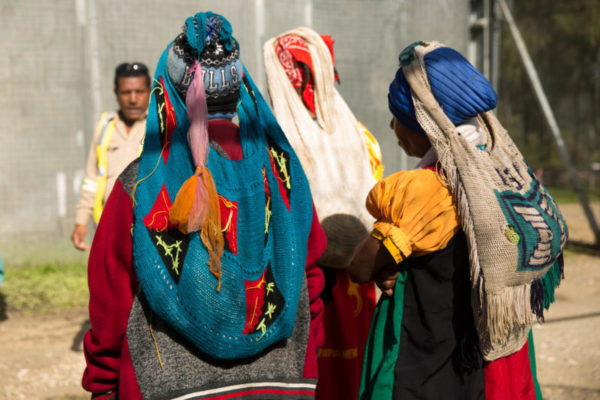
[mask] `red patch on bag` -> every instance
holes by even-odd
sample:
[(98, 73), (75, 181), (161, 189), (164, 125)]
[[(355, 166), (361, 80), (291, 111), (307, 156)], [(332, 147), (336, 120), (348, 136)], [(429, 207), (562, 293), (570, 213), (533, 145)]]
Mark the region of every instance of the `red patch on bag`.
[(264, 303), (266, 283), (265, 274), (266, 270), (259, 279), (255, 281), (245, 281), (246, 299), (246, 323), (244, 329), (243, 334), (247, 334), (253, 332), (259, 321)]
[(172, 204), (165, 186), (163, 183), (162, 187), (152, 208), (149, 212), (143, 219), (144, 225), (148, 228), (158, 232), (164, 231), (173, 226), (169, 222), (169, 211)]
[(219, 194), (219, 203), (220, 209), (222, 230), (225, 241), (225, 249), (235, 254), (238, 254), (237, 243), (237, 219), (238, 207), (237, 202), (231, 201)]
[(167, 190), (164, 183), (151, 209), (143, 219), (143, 222), (147, 230), (151, 240), (173, 280), (177, 284), (181, 276), (191, 236), (183, 234), (173, 225), (169, 221), (169, 211), (172, 204)]
[(265, 334), (268, 329), (274, 322), (282, 311), (284, 306), (285, 302), (274, 280), (270, 265), (269, 263), (260, 278), (254, 281), (245, 281), (246, 299), (246, 323), (242, 334), (259, 333)]

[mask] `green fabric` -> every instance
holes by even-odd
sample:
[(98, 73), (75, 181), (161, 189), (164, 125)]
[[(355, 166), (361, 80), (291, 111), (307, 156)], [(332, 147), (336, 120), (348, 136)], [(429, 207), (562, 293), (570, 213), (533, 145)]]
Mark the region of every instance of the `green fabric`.
[(548, 310), (550, 306), (555, 300), (555, 289), (560, 285), (562, 278), (561, 265), (559, 261), (556, 261), (554, 264), (546, 273), (541, 279), (541, 282), (543, 286), (544, 294), (543, 303), (544, 309)]
[(534, 342), (532, 330), (530, 330), (529, 335), (528, 342), (529, 350), (529, 354), (531, 373), (535, 389), (536, 400), (543, 400), (541, 389), (537, 377), (536, 360), (535, 353)]
[(393, 296), (389, 297), (382, 295), (377, 305), (373, 319), (366, 347), (359, 396), (360, 400), (392, 399), (394, 383), (394, 371), (398, 355), (400, 341), (401, 325), (403, 314), (405, 287), (407, 271), (400, 271), (395, 287)]

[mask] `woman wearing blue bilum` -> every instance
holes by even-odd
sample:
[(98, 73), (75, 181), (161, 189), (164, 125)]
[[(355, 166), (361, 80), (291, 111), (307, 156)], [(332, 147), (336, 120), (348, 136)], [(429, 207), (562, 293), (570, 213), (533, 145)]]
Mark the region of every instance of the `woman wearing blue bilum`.
[(188, 17), (181, 33), (165, 49), (156, 68), (142, 155), (121, 174), (106, 204), (92, 246), (88, 268), (90, 293), (90, 330), (83, 339), (87, 364), (82, 385), (97, 399), (256, 399), (313, 399), (317, 381), (317, 350), (323, 339), (321, 324), (323, 276), (316, 264), (327, 243), (314, 209), (311, 194), (301, 164), (241, 61), (240, 50), (228, 21), (222, 16), (209, 12)]

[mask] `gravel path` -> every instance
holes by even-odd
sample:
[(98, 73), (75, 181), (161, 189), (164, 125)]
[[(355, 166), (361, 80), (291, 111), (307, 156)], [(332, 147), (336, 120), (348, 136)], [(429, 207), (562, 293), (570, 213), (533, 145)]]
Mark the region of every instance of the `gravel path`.
[[(538, 374), (545, 400), (585, 400), (600, 399), (600, 252), (585, 254), (569, 252), (565, 262), (566, 279), (557, 292), (556, 302), (547, 314), (545, 324), (534, 327)], [(29, 316), (9, 314), (8, 319), (0, 323), (0, 399), (71, 400), (88, 399), (89, 395), (81, 389), (80, 383), (84, 362), (81, 346), (82, 332), (89, 328), (86, 309), (67, 311), (59, 315)], [(571, 238), (580, 241), (591, 242), (593, 237), (579, 205), (560, 206), (570, 228)], [(594, 210), (600, 217), (600, 204), (594, 204)]]
[(56, 400), (61, 399), (89, 399), (89, 395), (81, 388), (80, 381), (85, 364), (80, 344), (80, 332), (82, 325), (87, 325), (87, 309), (73, 310), (63, 314), (50, 316), (23, 316), (9, 314), (8, 319), (0, 323), (0, 399)]

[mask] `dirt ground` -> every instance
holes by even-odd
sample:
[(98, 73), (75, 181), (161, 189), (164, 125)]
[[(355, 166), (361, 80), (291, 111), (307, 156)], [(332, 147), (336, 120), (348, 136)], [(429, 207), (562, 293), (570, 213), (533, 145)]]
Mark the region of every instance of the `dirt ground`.
[[(587, 251), (569, 251), (565, 263), (566, 278), (557, 292), (556, 301), (546, 316), (546, 324), (534, 327), (538, 375), (545, 400), (577, 400), (600, 399), (600, 305), (600, 252)], [(89, 328), (87, 321), (87, 310), (81, 309), (50, 316), (26, 316), (9, 314), (7, 319), (0, 323), (0, 399), (65, 400), (88, 399), (89, 395), (81, 389), (80, 382), (84, 364), (81, 343), (83, 332)], [(592, 243), (593, 236), (578, 204), (560, 206), (570, 229), (571, 239)], [(595, 215), (600, 216), (600, 204), (594, 204)], [(582, 247), (573, 247), (578, 250)]]

